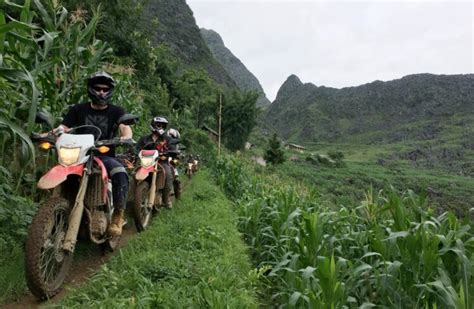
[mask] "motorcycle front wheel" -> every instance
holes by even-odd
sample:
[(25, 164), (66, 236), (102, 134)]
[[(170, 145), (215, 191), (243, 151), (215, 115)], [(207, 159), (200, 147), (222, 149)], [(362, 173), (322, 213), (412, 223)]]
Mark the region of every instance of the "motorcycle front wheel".
[(33, 219), (28, 231), (25, 254), (26, 281), (29, 289), (39, 300), (50, 298), (57, 294), (60, 290), (69, 271), (73, 260), (73, 255), (63, 249), (64, 239), (68, 228), (70, 208), (67, 200), (61, 197), (52, 197), (42, 204)]
[(152, 214), (152, 208), (147, 207), (149, 196), (150, 184), (146, 181), (141, 181), (137, 186), (135, 192), (135, 197), (133, 211), (135, 224), (138, 232), (144, 231), (147, 227), (150, 221)]

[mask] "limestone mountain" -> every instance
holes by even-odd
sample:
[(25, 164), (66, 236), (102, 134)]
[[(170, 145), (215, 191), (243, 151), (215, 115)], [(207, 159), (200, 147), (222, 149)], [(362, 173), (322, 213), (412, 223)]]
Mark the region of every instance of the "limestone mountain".
[(263, 89), (258, 80), (246, 67), (225, 45), (219, 34), (213, 30), (208, 30), (201, 27), (201, 35), (215, 58), (225, 69), (240, 89), (249, 91), (250, 90), (256, 91), (259, 95), (257, 102), (257, 106), (262, 107), (267, 107), (271, 102), (266, 97)]
[(154, 34), (155, 44), (166, 43), (185, 64), (198, 68), (204, 68), (210, 75), (216, 81), (229, 87), (237, 87), (234, 81), (229, 75), (219, 62), (215, 59), (201, 36), (192, 11), (185, 0), (150, 0), (146, 2), (146, 6), (144, 10), (144, 27), (150, 28)]
[(329, 141), (371, 143), (393, 143), (413, 140), (422, 141), (432, 140), (448, 141), (456, 131), (456, 141), (474, 149), (474, 143), (470, 141), (474, 130), (474, 74), (452, 75), (417, 74), (386, 82), (377, 81), (359, 86), (337, 89), (301, 82), (297, 76), (291, 75), (279, 89), (276, 99), (270, 106), (265, 115), (265, 124), (285, 139), (298, 142), (320, 142)]

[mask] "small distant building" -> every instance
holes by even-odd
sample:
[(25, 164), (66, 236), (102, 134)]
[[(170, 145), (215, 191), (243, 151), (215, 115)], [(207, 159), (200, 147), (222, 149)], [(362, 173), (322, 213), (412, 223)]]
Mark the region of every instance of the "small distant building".
[(212, 141), (216, 143), (218, 142), (218, 138), (219, 136), (218, 132), (217, 132), (206, 125), (203, 125), (201, 128), (202, 130), (206, 132), (208, 136)]
[(299, 145), (291, 143), (286, 143), (285, 146), (287, 149), (296, 150), (300, 152), (304, 152), (304, 150), (306, 150), (304, 146)]

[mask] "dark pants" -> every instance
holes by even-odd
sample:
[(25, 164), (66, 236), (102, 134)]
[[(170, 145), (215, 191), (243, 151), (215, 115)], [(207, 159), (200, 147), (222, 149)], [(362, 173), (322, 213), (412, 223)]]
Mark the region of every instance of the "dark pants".
[(172, 189), (173, 185), (173, 179), (174, 175), (173, 174), (170, 166), (168, 160), (160, 160), (159, 163), (162, 167), (164, 171), (165, 175), (165, 185), (163, 189), (163, 192), (162, 201), (165, 207), (169, 204), (169, 195)]
[(107, 170), (108, 175), (112, 182), (112, 191), (114, 207), (118, 209), (126, 209), (126, 204), (129, 184), (128, 180), (128, 176), (125, 168), (120, 161), (116, 158), (111, 157), (107, 156), (98, 156), (104, 164)]

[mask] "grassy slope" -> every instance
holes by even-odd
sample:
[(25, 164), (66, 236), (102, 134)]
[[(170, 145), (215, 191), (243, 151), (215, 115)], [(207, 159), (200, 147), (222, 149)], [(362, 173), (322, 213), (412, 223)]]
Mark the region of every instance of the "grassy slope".
[[(400, 144), (384, 145), (366, 145), (331, 143), (320, 143), (316, 144), (306, 144), (308, 150), (303, 153), (287, 151), (287, 157), (296, 156), (300, 158), (300, 162), (286, 162), (275, 170), (283, 177), (287, 176), (312, 186), (320, 192), (322, 201), (331, 204), (357, 205), (364, 197), (364, 193), (372, 186), (377, 190), (393, 185), (400, 190), (412, 189), (418, 192), (427, 192), (432, 205), (443, 210), (450, 209), (459, 214), (466, 214), (474, 202), (474, 179), (469, 176), (465, 176), (450, 172), (439, 166), (429, 168), (423, 165), (415, 166), (413, 162), (406, 160), (392, 160), (386, 159), (383, 165), (377, 163), (378, 159), (388, 157), (390, 153), (404, 151), (405, 145)], [(312, 153), (325, 154), (330, 151), (340, 151), (344, 154), (346, 166), (337, 168), (320, 165), (315, 165), (305, 161), (306, 157)], [(255, 155), (260, 155), (264, 152), (257, 149), (253, 151)]]
[(184, 193), (181, 201), (177, 203), (172, 211), (165, 211), (155, 218), (150, 229), (136, 237), (97, 274), (83, 287), (74, 291), (61, 305), (87, 307), (99, 305), (106, 307), (166, 307), (171, 308), (194, 307), (209, 307), (222, 308), (226, 306), (240, 308), (257, 307), (253, 285), (252, 273), (246, 248), (241, 239), (236, 227), (237, 218), (230, 208), (231, 204), (218, 189), (207, 181), (208, 174), (203, 170), (193, 180)]

